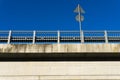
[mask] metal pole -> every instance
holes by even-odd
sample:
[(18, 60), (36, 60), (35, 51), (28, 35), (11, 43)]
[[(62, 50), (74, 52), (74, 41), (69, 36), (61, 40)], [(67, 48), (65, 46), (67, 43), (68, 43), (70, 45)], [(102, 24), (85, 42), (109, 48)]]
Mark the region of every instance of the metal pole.
[(104, 32), (105, 36), (105, 43), (108, 43), (108, 37), (106, 29)]
[(80, 30), (80, 34), (81, 44), (82, 42), (82, 29), (81, 16), (81, 12), (80, 5), (78, 3), (78, 7), (79, 17), (79, 24)]
[(11, 29), (9, 32), (8, 39), (8, 44), (10, 44), (11, 37), (12, 33)]
[(33, 44), (35, 44), (36, 32), (37, 31), (33, 31)]
[(58, 35), (58, 40), (57, 38), (58, 48), (58, 52), (60, 52), (60, 32), (59, 29), (57, 33)]
[(81, 29), (81, 43), (84, 43), (84, 33)]

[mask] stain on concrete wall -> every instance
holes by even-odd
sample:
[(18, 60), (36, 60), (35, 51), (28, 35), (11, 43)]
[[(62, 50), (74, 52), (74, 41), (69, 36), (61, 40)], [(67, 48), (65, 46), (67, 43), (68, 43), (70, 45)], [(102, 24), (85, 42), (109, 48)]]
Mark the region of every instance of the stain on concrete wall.
[(49, 53), (58, 52), (58, 47), (60, 47), (60, 52), (67, 52), (65, 53), (70, 52), (120, 52), (120, 44), (60, 44), (59, 46), (56, 44), (0, 44), (0, 52), (6, 52), (15, 53), (13, 52), (21, 53), (25, 53), (29, 52), (30, 54), (30, 52)]

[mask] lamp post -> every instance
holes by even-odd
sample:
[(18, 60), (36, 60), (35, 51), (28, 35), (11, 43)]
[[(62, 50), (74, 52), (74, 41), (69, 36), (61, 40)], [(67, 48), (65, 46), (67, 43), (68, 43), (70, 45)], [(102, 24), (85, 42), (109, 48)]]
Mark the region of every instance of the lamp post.
[(75, 13), (79, 13), (78, 14), (76, 17), (76, 19), (79, 23), (80, 32), (81, 42), (82, 44), (84, 41), (84, 36), (82, 30), (82, 21), (84, 20), (84, 16), (82, 14), (86, 13), (85, 12), (79, 4), (78, 5), (74, 11)]

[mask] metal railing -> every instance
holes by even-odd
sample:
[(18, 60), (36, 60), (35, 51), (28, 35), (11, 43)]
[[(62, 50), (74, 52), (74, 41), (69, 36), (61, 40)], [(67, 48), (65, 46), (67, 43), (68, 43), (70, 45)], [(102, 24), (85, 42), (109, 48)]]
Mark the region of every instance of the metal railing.
[(13, 31), (9, 30), (11, 31), (0, 31), (0, 43), (3, 44), (3, 43), (8, 44), (46, 44), (50, 43), (48, 44), (59, 43), (57, 44), (64, 43), (120, 43), (120, 31), (82, 31), (80, 35), (80, 31)]

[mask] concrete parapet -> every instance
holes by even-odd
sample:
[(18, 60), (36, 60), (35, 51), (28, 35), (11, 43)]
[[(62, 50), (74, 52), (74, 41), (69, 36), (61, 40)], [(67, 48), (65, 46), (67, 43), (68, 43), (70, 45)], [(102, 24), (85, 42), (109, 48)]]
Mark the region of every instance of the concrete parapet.
[(61, 52), (67, 52), (65, 53), (70, 52), (120, 52), (120, 44), (58, 44), (60, 45), (56, 44), (0, 44), (0, 52), (4, 52), (15, 53), (13, 52), (22, 53), (33, 52), (46, 53)]

